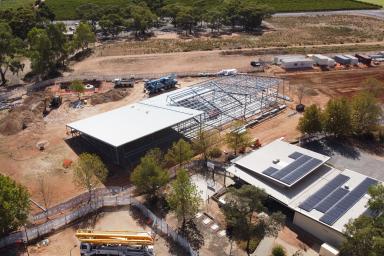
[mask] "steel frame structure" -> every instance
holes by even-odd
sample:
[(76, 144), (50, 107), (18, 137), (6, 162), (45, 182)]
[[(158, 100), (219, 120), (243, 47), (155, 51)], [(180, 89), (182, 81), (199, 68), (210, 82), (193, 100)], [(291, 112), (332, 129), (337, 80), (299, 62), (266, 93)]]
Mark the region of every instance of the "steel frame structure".
[(181, 133), (188, 138), (194, 138), (198, 129), (209, 130), (215, 129), (222, 130), (225, 125), (235, 120), (240, 120), (249, 121), (251, 118), (260, 116), (274, 108), (278, 107), (279, 99), (279, 88), (284, 85), (283, 80), (275, 77), (240, 75), (236, 76), (224, 77), (203, 82), (183, 90), (181, 92), (172, 94), (167, 97), (167, 103), (170, 105), (183, 107), (200, 110), (204, 112), (199, 118), (194, 118), (187, 121), (174, 127), (174, 129)]

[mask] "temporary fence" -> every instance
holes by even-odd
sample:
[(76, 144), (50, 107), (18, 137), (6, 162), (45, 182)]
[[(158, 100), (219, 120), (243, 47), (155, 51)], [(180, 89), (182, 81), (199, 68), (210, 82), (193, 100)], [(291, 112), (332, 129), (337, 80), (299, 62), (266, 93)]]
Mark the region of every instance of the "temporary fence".
[[(11, 234), (1, 239), (0, 240), (0, 248), (14, 244), (21, 243), (27, 243), (49, 234), (62, 228), (67, 226), (75, 221), (104, 207), (127, 206), (127, 205), (132, 206), (140, 210), (142, 214), (151, 220), (152, 228), (156, 231), (171, 238), (181, 246), (193, 256), (199, 255), (193, 248), (192, 248), (187, 240), (175, 231), (162, 219), (158, 217), (136, 199), (131, 197), (131, 193), (124, 193), (130, 189), (114, 187), (112, 188), (108, 188), (96, 190), (91, 194), (89, 193), (85, 193), (64, 203), (47, 210), (51, 214), (57, 213), (63, 209), (66, 210), (77, 205), (77, 208), (62, 216), (54, 219), (49, 220), (43, 224), (32, 227), (27, 227), (23, 230)], [(42, 218), (40, 214), (33, 216), (37, 219)], [(123, 193), (112, 195), (115, 193), (119, 193), (119, 191)], [(45, 212), (43, 216), (44, 218), (47, 216)]]

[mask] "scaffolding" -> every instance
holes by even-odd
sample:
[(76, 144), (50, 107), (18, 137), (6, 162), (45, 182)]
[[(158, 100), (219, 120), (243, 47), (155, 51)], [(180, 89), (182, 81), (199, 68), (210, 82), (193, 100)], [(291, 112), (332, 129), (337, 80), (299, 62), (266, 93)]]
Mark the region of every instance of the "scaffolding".
[(224, 77), (203, 82), (178, 92), (171, 94), (167, 97), (167, 104), (174, 106), (179, 106), (187, 108), (199, 110), (204, 112), (200, 118), (193, 118), (173, 128), (188, 138), (194, 138), (199, 129), (208, 130), (216, 129), (221, 131), (225, 125), (235, 120), (249, 121), (253, 118), (258, 118), (274, 109), (278, 109), (279, 105), (279, 90), (284, 86), (283, 80), (275, 77), (256, 76), (244, 75), (238, 75), (236, 76)]

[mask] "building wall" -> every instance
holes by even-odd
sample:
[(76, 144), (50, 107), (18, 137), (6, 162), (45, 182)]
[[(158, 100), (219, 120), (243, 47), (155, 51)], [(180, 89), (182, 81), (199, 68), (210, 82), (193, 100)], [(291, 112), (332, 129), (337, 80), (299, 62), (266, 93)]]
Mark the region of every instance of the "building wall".
[(343, 235), (336, 231), (302, 214), (298, 212), (295, 212), (293, 223), (309, 233), (313, 235), (324, 242), (336, 247), (339, 247), (344, 239)]

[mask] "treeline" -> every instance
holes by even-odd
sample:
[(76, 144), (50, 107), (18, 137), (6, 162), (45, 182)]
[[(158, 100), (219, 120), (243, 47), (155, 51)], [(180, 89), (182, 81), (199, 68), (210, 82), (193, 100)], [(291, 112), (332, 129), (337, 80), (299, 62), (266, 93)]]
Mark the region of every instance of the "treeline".
[(0, 85), (6, 85), (6, 73), (9, 71), (15, 74), (23, 70), (24, 66), (21, 61), (22, 57), (28, 57), (31, 61), (32, 73), (40, 78), (44, 78), (48, 76), (56, 73), (65, 66), (69, 56), (80, 50), (84, 50), (88, 48), (88, 44), (95, 41), (95, 35), (91, 27), (88, 23), (80, 23), (71, 40), (66, 34), (66, 29), (64, 23), (53, 23), (55, 16), (45, 3), (41, 2), (33, 8), (21, 8), (14, 10), (6, 10), (0, 11)]
[[(383, 112), (377, 99), (373, 93), (368, 91), (362, 91), (351, 99), (341, 98), (330, 99), (323, 110), (318, 106), (314, 104), (306, 108), (304, 115), (299, 119), (298, 129), (303, 134), (311, 136), (321, 134), (329, 135), (339, 137), (355, 135), (359, 136), (371, 134), (377, 131), (382, 132), (380, 129), (380, 122)], [(381, 141), (383, 138), (384, 134), (380, 134)]]
[(213, 7), (203, 0), (188, 3), (174, 2), (169, 3), (160, 1), (140, 1), (134, 4), (128, 4), (125, 6), (117, 6), (101, 7), (96, 4), (90, 3), (83, 4), (76, 9), (76, 15), (78, 19), (90, 21), (96, 30), (96, 24), (98, 24), (102, 32), (106, 35), (116, 36), (123, 31), (134, 31), (137, 36), (144, 35), (147, 30), (158, 25), (169, 18), (171, 23), (177, 28), (184, 30), (187, 34), (191, 34), (204, 24), (205, 24), (214, 31), (220, 31), (223, 25), (231, 26), (233, 30), (236, 27), (240, 27), (245, 30), (250, 31), (254, 30), (260, 27), (263, 18), (270, 15), (273, 11), (269, 6), (257, 4), (253, 1), (243, 0), (230, 0), (224, 1)]

